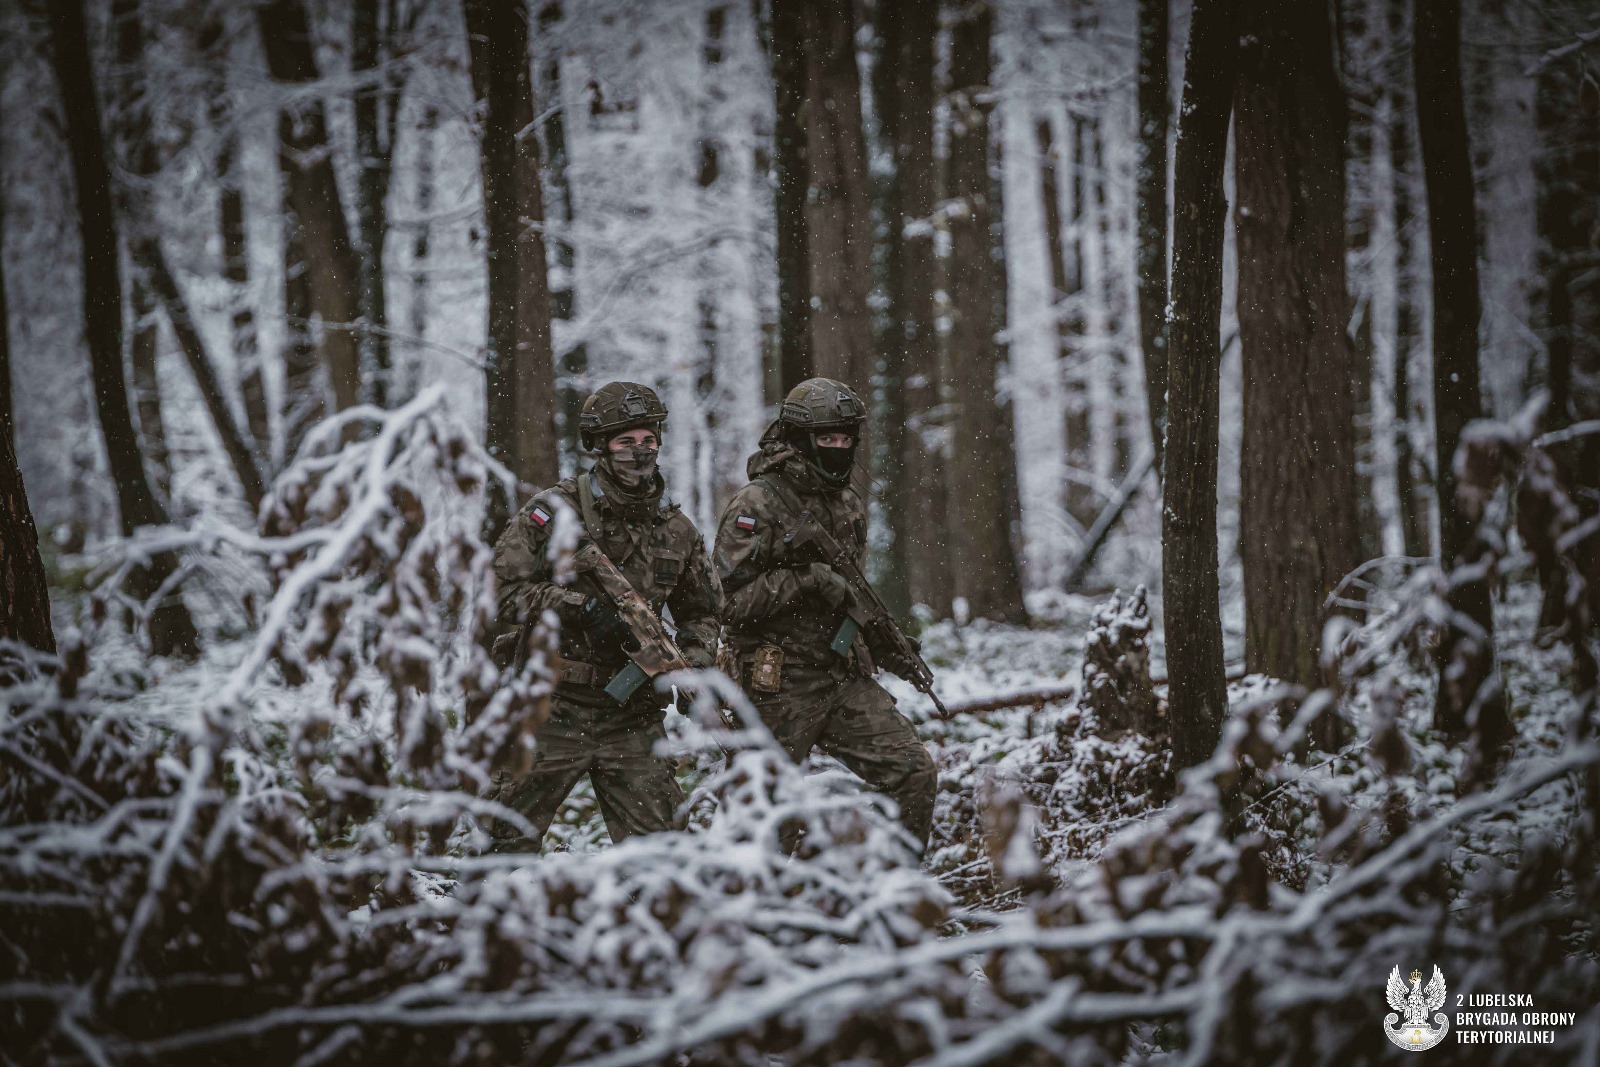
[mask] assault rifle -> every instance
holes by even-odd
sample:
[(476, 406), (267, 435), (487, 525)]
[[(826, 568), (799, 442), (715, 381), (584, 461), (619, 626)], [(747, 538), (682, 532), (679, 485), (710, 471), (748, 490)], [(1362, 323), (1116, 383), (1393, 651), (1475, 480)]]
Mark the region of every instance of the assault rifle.
[(857, 635), (864, 632), (875, 636), (890, 647), (910, 668), (910, 684), (930, 698), (943, 718), (949, 715), (933, 687), (933, 673), (916, 648), (905, 635), (848, 551), (818, 523), (810, 511), (804, 511), (796, 525), (784, 534), (784, 543), (792, 553), (810, 547), (820, 555), (820, 559), (846, 580), (852, 592), (846, 606), (846, 614), (830, 645), (831, 650), (841, 657), (847, 655)]
[(652, 609), (616, 566), (592, 541), (574, 554), (574, 564), (579, 571), (591, 571), (605, 594), (612, 602), (638, 646), (636, 650), (624, 649), (631, 661), (605, 685), (605, 692), (620, 704), (625, 703), (644, 682), (660, 674), (688, 669), (688, 664)]

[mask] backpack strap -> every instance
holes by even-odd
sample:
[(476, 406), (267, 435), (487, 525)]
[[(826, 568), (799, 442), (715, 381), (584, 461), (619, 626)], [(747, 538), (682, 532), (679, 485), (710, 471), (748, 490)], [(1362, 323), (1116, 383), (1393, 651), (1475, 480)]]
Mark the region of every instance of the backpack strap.
[(597, 483), (595, 473), (591, 470), (576, 479), (577, 483), (579, 511), (588, 538), (597, 545), (602, 544), (599, 534), (601, 526), (598, 515), (597, 500), (605, 495)]

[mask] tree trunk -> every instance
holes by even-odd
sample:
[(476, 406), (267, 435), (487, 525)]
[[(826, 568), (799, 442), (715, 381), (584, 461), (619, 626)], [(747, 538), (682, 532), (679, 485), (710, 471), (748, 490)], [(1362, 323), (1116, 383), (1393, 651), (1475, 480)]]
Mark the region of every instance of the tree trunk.
[(1206, 759), (1216, 746), (1228, 708), (1219, 603), (1217, 519), (1217, 491), (1222, 255), (1226, 203), (1223, 179), (1235, 75), (1237, 18), (1234, 0), (1195, 0), (1188, 47), (1174, 163), (1174, 217), (1167, 432), (1162, 539), (1170, 718), (1176, 764), (1189, 767)]
[(354, 120), (358, 161), (357, 220), (362, 306), (368, 328), (360, 336), (370, 369), (368, 380), (372, 402), (380, 408), (388, 405), (393, 384), (385, 279), (384, 254), (388, 230), (387, 201), (401, 89), (397, 66), (392, 62), (399, 14), (394, 0), (354, 0), (351, 9), (351, 73), (372, 78), (376, 83), (359, 87), (354, 98)]
[(136, 412), (140, 451), (153, 491), (159, 501), (170, 503), (171, 461), (166, 439), (158, 362), (160, 334), (156, 300), (143, 270), (136, 263), (128, 281), (131, 314), (128, 362), (132, 381), (133, 405)]
[[(145, 413), (146, 388), (154, 398), (160, 395), (154, 379), (155, 334), (149, 317), (152, 296), (161, 302), (221, 443), (252, 511), (258, 508), (265, 491), (261, 475), (228, 406), (201, 337), (165, 256), (147, 194), (141, 196), (126, 184), (120, 187), (118, 198), (129, 232), (129, 256), (134, 272), (135, 331), (134, 360), (136, 382), (141, 375), (141, 360), (148, 364), (144, 372), (153, 379), (140, 392), (141, 418)], [(112, 6), (122, 106), (120, 120), (125, 166), (141, 188), (148, 188), (159, 171), (158, 150), (145, 91), (144, 59), (145, 37), (138, 0), (115, 0)]]
[[(439, 108), (431, 104), (425, 107), (416, 131), (418, 142), (416, 172), (416, 209), (418, 219), (412, 241), (412, 269), (407, 328), (415, 346), (420, 347), (425, 341), (432, 308), (429, 260), (431, 248), (431, 214), (435, 207), (436, 186), (435, 159)], [(415, 349), (406, 363), (406, 371), (399, 395), (391, 395), (391, 402), (397, 406), (410, 400), (418, 391), (421, 366)]]
[[(1432, 555), (1431, 514), (1431, 480), (1424, 461), (1415, 448), (1416, 426), (1425, 423), (1425, 413), (1411, 392), (1412, 357), (1418, 340), (1415, 283), (1417, 261), (1415, 232), (1417, 217), (1413, 195), (1415, 96), (1408, 71), (1391, 83), (1393, 100), (1390, 144), (1396, 259), (1395, 375), (1393, 389), (1396, 491), (1404, 554), (1416, 559)], [(1405, 29), (1405, 0), (1390, 0), (1387, 23), (1390, 40), (1399, 40)]]
[(148, 280), (161, 302), (179, 345), (246, 499), (253, 512), (258, 509), (265, 492), (264, 482), (249, 448), (233, 417), (200, 334), (157, 239), (153, 235), (139, 237), (133, 244), (131, 258), (149, 272)]
[[(15, 433), (11, 388), (9, 336), (9, 312), (4, 271), (4, 197), (0, 195), (0, 640), (17, 641), (44, 652), (56, 651), (48, 594), (48, 580), (39, 550), (38, 533), (31, 512), (15, 450)], [(0, 666), (0, 683), (5, 682), (5, 669)]]
[[(569, 173), (569, 157), (564, 110), (558, 106), (549, 106), (543, 128), (547, 183), (549, 193), (548, 218), (559, 224), (552, 251), (551, 298), (552, 320), (571, 321), (576, 317), (576, 248), (571, 234), (575, 219), (575, 200)], [(580, 448), (578, 421), (586, 391), (583, 380), (588, 369), (587, 348), (580, 342), (561, 354), (558, 363), (559, 427), (562, 453), (573, 465)], [(561, 96), (561, 70), (559, 57), (552, 56), (535, 88), (537, 97), (559, 103)], [(539, 13), (540, 33), (552, 28), (560, 17), (560, 9), (549, 5)]]
[[(934, 94), (933, 41), (937, 12), (928, 5), (888, 0), (876, 12), (878, 55), (874, 68), (874, 89), (881, 145), (891, 162), (890, 180), (882, 183), (881, 213), (885, 221), (885, 286), (888, 299), (879, 346), (882, 363), (883, 404), (879, 416), (882, 439), (874, 472), (882, 488), (881, 504), (889, 544), (877, 586), (892, 614), (907, 618), (912, 602), (909, 562), (914, 551), (909, 530), (919, 502), (906, 476), (907, 451), (915, 437), (909, 430), (906, 381), (911, 363), (929, 360), (924, 348), (935, 342), (932, 330), (933, 249), (931, 232), (906, 235), (906, 219), (926, 218), (934, 200), (932, 131)], [(926, 467), (912, 458), (912, 469)]]
[(779, 299), (779, 382), (783, 394), (814, 374), (811, 319), (811, 252), (809, 240), (807, 198), (811, 180), (806, 122), (804, 117), (806, 74), (803, 5), (807, 0), (774, 0), (771, 6), (771, 60), (775, 99), (774, 144), (776, 247)]
[(38, 537), (15, 452), (15, 433), (12, 407), (9, 338), (9, 316), (3, 263), (4, 205), (0, 196), (0, 639), (17, 641), (44, 652), (54, 652), (55, 643), (48, 599), (48, 584), (38, 545)]
[(1144, 362), (1150, 429), (1158, 476), (1162, 468), (1166, 411), (1167, 375), (1166, 307), (1168, 290), (1167, 271), (1169, 83), (1168, 66), (1169, 0), (1139, 0), (1137, 80), (1138, 132), (1136, 155), (1137, 206), (1137, 286), (1140, 342)]
[[(296, 455), (306, 435), (325, 415), (327, 406), (326, 368), (319, 362), (311, 327), (313, 313), (312, 276), (307, 263), (298, 220), (286, 197), (284, 208), (285, 233), (284, 256), (285, 343), (282, 357), (284, 367), (283, 460), (287, 461)], [(290, 121), (286, 116), (280, 118), (280, 130)]]
[[(860, 82), (855, 49), (855, 12), (852, 0), (775, 0), (778, 7), (799, 2), (801, 9), (804, 96), (801, 110), (806, 136), (808, 177), (806, 221), (809, 245), (811, 350), (816, 374), (843, 381), (862, 393), (869, 391), (873, 349), (870, 295), (873, 284), (871, 268), (872, 238), (870, 191), (862, 118)], [(929, 378), (929, 408), (937, 381), (934, 373)], [(908, 396), (913, 419), (919, 411), (916, 400)]]
[[(55, 643), (49, 605), (47, 580), (38, 545), (38, 535), (29, 505), (15, 451), (11, 420), (7, 411), (0, 411), (0, 640), (14, 640), (44, 652), (55, 652)], [(4, 341), (0, 340), (0, 375), (9, 375)], [(0, 331), (5, 325), (4, 291), (0, 288)], [(4, 666), (0, 663), (0, 681), (4, 681)]]
[[(312, 306), (322, 325), (320, 347), (337, 411), (353, 406), (360, 401), (360, 269), (352, 245), (336, 181), (323, 104), (319, 98), (305, 94), (280, 120), (280, 157), (287, 187), (286, 199), (293, 205), (307, 269)], [(272, 0), (256, 10), (261, 38), (272, 78), (285, 85), (303, 87), (320, 78), (303, 0)]]
[[(1328, 13), (1321, 5), (1286, 6), (1271, 0), (1242, 0), (1238, 98), (1235, 118), (1238, 258), (1238, 314), (1241, 344), (1244, 420), (1241, 448), (1241, 551), (1245, 596), (1245, 659), (1247, 669), (1313, 689), (1322, 683), (1320, 661), (1325, 598), (1358, 563), (1357, 487), (1345, 278), (1344, 110)], [(1315, 741), (1329, 752), (1338, 749), (1340, 719), (1323, 715)]]
[(14, 415), (10, 366), (9, 327), (9, 308), (6, 294), (3, 251), (4, 247), (5, 197), (0, 194), (0, 435), (4, 435), (14, 445)]
[(230, 63), (227, 29), (222, 11), (212, 9), (200, 31), (199, 50), (216, 72), (210, 90), (209, 121), (218, 146), (213, 162), (218, 195), (218, 229), (221, 240), (222, 266), (230, 324), (230, 346), (241, 391), (247, 431), (258, 466), (269, 474), (273, 467), (274, 448), (264, 372), (249, 281), (249, 253), (241, 182), (237, 170), (239, 145), (227, 75)]
[[(1471, 560), (1473, 530), (1457, 503), (1454, 457), (1464, 427), (1482, 414), (1477, 337), (1480, 312), (1477, 271), (1478, 244), (1473, 180), (1460, 77), (1459, 0), (1414, 0), (1414, 50), (1417, 111), (1428, 210), (1431, 266), (1433, 273), (1433, 341), (1436, 481), (1440, 521), (1440, 561), (1447, 576)], [(1487, 580), (1476, 579), (1453, 584), (1449, 598), (1453, 610), (1469, 620), (1472, 627), (1450, 624), (1437, 652), (1441, 673), (1434, 724), (1455, 736), (1466, 733), (1470, 709), (1493, 674), (1493, 617)], [(1450, 665), (1468, 664), (1464, 673)]]
[[(894, 163), (883, 208), (888, 230), (887, 321), (882, 339), (886, 388), (895, 402), (884, 415), (885, 461), (879, 471), (886, 523), (892, 539), (885, 583), (899, 611), (921, 601), (944, 615), (950, 606), (944, 476), (948, 461), (930, 453), (931, 421), (937, 414), (940, 359), (933, 294), (938, 285), (932, 216), (936, 197), (934, 146), (934, 43), (938, 27), (938, 5), (910, 0), (889, 0), (877, 10), (881, 53), (875, 76), (882, 137)], [(827, 265), (831, 238), (813, 231), (811, 245), (819, 269)], [(820, 323), (814, 341), (820, 368), (828, 347)], [(813, 99), (808, 107), (812, 113), (826, 106)], [(851, 383), (866, 393), (871, 382)], [(813, 140), (813, 160), (819, 151)]]
[[(481, 167), (488, 262), (487, 445), (521, 479), (542, 487), (552, 485), (559, 476), (554, 417), (555, 400), (547, 269), (542, 231), (543, 212), (528, 43), (528, 14), (525, 4), (472, 0), (465, 6), (474, 92), (487, 100), (481, 134)], [(494, 490), (485, 528), (495, 536), (509, 518), (511, 503)]]
[[(1376, 164), (1374, 120), (1379, 104), (1377, 88), (1359, 67), (1360, 57), (1382, 54), (1382, 47), (1371, 27), (1370, 16), (1374, 0), (1344, 0), (1338, 7), (1337, 53), (1342, 69), (1333, 84), (1336, 90), (1341, 84), (1348, 98), (1341, 110), (1346, 121), (1341, 137), (1348, 148), (1345, 170), (1351, 181), (1344, 198), (1347, 237), (1344, 260), (1348, 306), (1345, 319), (1355, 327), (1350, 337), (1349, 386), (1351, 394), (1355, 472), (1356, 559), (1366, 561), (1382, 554), (1380, 522), (1374, 489), (1375, 462), (1373, 393), (1374, 351), (1372, 280), (1376, 278), (1372, 239), (1375, 221), (1375, 186)], [(1320, 6), (1307, 14), (1307, 21), (1323, 27)]]
[[(1084, 528), (1093, 517), (1093, 502), (1083, 474), (1088, 466), (1088, 422), (1081, 369), (1074, 357), (1075, 339), (1082, 331), (1081, 306), (1076, 303), (1082, 292), (1081, 244), (1076, 233), (1082, 200), (1081, 186), (1070, 176), (1073, 231), (1070, 245), (1062, 208), (1061, 165), (1064, 151), (1059, 148), (1051, 118), (1040, 116), (1035, 128), (1040, 163), (1040, 185), (1051, 286), (1050, 316), (1056, 338), (1057, 367), (1062, 380), (1066, 409), (1064, 416), (1066, 432), (1062, 447), (1067, 466), (1067, 477), (1062, 489), (1062, 504), (1071, 517)], [(1074, 133), (1080, 128), (1076, 118), (1070, 122)]]
[[(1600, 88), (1575, 57), (1546, 64), (1539, 72), (1535, 101), (1541, 145), (1536, 165), (1538, 254), (1541, 282), (1539, 317), (1547, 354), (1549, 400), (1544, 415), (1544, 430), (1555, 430), (1578, 422), (1600, 419), (1600, 396), (1590, 383), (1600, 380), (1600, 213)], [(1600, 435), (1588, 434), (1550, 450), (1568, 483), (1589, 491), (1573, 494), (1583, 520), (1591, 521), (1600, 510)], [(1567, 584), (1563, 568), (1549, 566), (1540, 576), (1545, 591), (1539, 625), (1552, 628), (1568, 621)], [(1588, 594), (1594, 617), (1600, 617), (1600, 586), (1590, 584)], [(1594, 536), (1585, 543), (1588, 554), (1600, 555)]]
[[(997, 214), (991, 193), (1000, 185), (991, 175), (990, 142), (992, 10), (987, 3), (968, 5), (952, 28), (948, 196), (953, 204), (949, 225), (951, 246), (946, 287), (952, 302), (949, 363), (954, 379), (949, 501), (944, 529), (953, 540), (951, 559), (955, 595), (965, 599), (971, 616), (1025, 623), (1027, 617), (1010, 533), (1017, 516), (1008, 510), (1002, 471), (1015, 468), (1016, 459), (1009, 418), (1002, 419), (996, 385), (1001, 353), (997, 336), (1005, 325), (997, 280), (1005, 265), (1003, 250), (996, 247), (991, 225)], [(932, 24), (928, 36), (931, 67)]]
[[(117, 227), (96, 91), (81, 6), (75, 0), (48, 5), (53, 40), (52, 57), (66, 117), (66, 131), (77, 196), (82, 257), (85, 328), (98, 415), (117, 496), (122, 533), (130, 537), (138, 527), (167, 524), (167, 516), (146, 480), (132, 422), (122, 364), (123, 315)], [(171, 588), (154, 605), (148, 624), (153, 651), (161, 655), (197, 655), (199, 644), (193, 622), (177, 591)], [(130, 591), (143, 602), (154, 596), (178, 568), (174, 553), (159, 553), (130, 576)]]

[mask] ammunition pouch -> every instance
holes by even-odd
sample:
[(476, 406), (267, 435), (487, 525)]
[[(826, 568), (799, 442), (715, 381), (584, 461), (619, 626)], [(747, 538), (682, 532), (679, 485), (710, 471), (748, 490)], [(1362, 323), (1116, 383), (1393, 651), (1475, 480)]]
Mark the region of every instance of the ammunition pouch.
[(591, 687), (601, 684), (600, 671), (592, 664), (564, 657), (555, 673), (558, 684), (586, 686)]

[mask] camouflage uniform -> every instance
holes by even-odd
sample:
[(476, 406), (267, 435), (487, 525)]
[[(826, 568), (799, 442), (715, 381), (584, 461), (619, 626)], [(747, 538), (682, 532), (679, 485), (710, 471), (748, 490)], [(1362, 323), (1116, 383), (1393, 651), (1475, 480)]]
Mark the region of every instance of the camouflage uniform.
[[(830, 485), (789, 439), (782, 419), (763, 434), (762, 447), (746, 464), (751, 482), (733, 497), (720, 519), (713, 558), (725, 595), (724, 664), (750, 695), (764, 721), (792, 758), (801, 763), (816, 745), (899, 803), (902, 823), (924, 847), (930, 834), (936, 781), (935, 764), (887, 692), (873, 680), (873, 652), (858, 635), (847, 657), (836, 655), (829, 647), (843, 619), (841, 580), (824, 564), (788, 557), (783, 539), (805, 509), (859, 560), (866, 544), (866, 513), (859, 495), (851, 487)], [(848, 389), (826, 379), (813, 379), (790, 393), (791, 398), (819, 382), (855, 397)], [(781, 664), (772, 672), (771, 661), (781, 657)]]
[(620, 642), (598, 643), (582, 624), (584, 604), (605, 595), (591, 574), (581, 573), (568, 586), (554, 584), (547, 548), (557, 496), (585, 520), (585, 531), (657, 613), (670, 608), (678, 645), (690, 667), (708, 667), (714, 664), (721, 593), (694, 524), (665, 496), (659, 474), (632, 492), (614, 479), (602, 463), (583, 475), (565, 480), (539, 494), (517, 514), (494, 547), (500, 620), (518, 628), (550, 609), (561, 618), (561, 667), (550, 720), (536, 733), (535, 765), (526, 777), (497, 779), (495, 798), (529, 819), (538, 835), (529, 841), (506, 822), (493, 828), (497, 851), (537, 850), (554, 815), (579, 779), (589, 774), (611, 838), (670, 829), (683, 796), (668, 760), (652, 755), (653, 744), (664, 737), (662, 699), (648, 682), (621, 706), (603, 689), (628, 662)]

